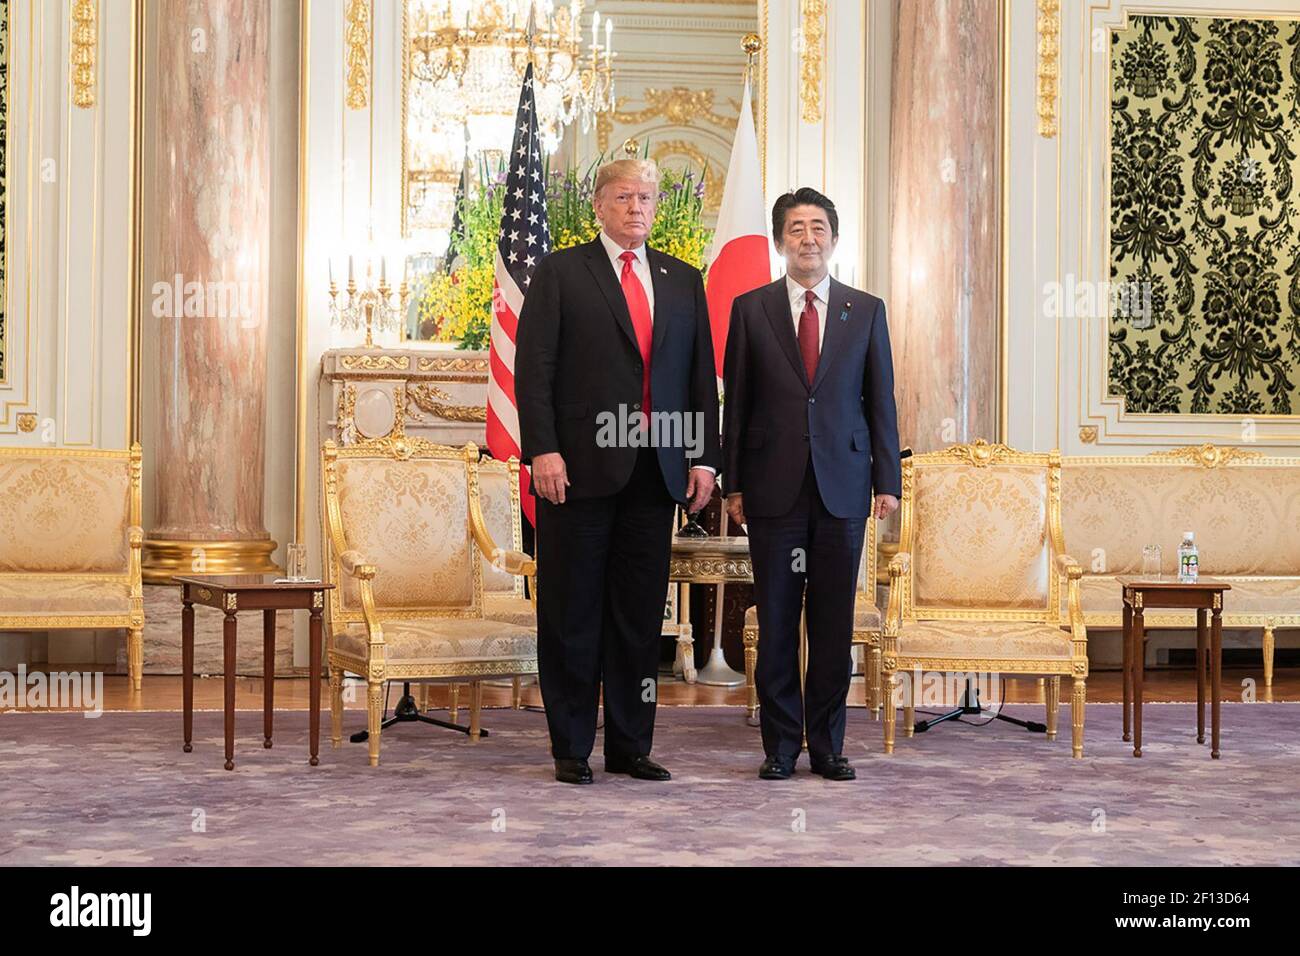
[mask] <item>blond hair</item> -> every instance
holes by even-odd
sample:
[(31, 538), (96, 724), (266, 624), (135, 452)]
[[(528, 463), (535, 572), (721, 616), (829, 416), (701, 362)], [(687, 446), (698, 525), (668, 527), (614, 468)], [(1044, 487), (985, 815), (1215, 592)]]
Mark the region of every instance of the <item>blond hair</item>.
[(660, 180), (660, 172), (654, 160), (648, 159), (622, 159), (607, 163), (600, 167), (596, 176), (593, 195), (599, 196), (602, 189), (612, 181), (621, 180), (633, 180), (651, 183), (657, 188)]

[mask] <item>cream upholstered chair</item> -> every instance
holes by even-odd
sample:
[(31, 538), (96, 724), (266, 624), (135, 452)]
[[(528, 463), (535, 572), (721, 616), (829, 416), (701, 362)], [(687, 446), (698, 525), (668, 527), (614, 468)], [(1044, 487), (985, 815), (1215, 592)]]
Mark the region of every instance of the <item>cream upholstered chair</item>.
[[(471, 741), (480, 738), (481, 680), (537, 673), (536, 630), (484, 618), (482, 549), (496, 547), (475, 537), (478, 502), (478, 450), (471, 443), (458, 450), (414, 438), (400, 437), (344, 449), (328, 441), (323, 448), (322, 472), (326, 533), (324, 568), (328, 581), (339, 585), (329, 592), (327, 659), (331, 693), (332, 741), (337, 748), (342, 738), (342, 678), (347, 671), (367, 680), (369, 761), (378, 764), (385, 680), (462, 679), (471, 683)], [(511, 574), (534, 574), (533, 561), (517, 551), (496, 551), (496, 563)]]
[(55, 448), (0, 448), (0, 630), (127, 629), (127, 667), (133, 692), (142, 689), (144, 619), (141, 562), (141, 447), (137, 443), (126, 451)]
[[(877, 523), (870, 515), (867, 519), (864, 543), (859, 567), (852, 644), (864, 648), (863, 657), (867, 702), (874, 716), (881, 711), (881, 649), (882, 615), (876, 605)], [(758, 704), (755, 677), (759, 638), (757, 607), (753, 605), (746, 610), (743, 631), (747, 701), (747, 719), (750, 724), (756, 724)], [(871, 505), (874, 511), (874, 496)]]
[[(1088, 668), (1086, 631), (1079, 601), (1080, 566), (1064, 550), (1060, 521), (1060, 453), (1025, 453), (981, 441), (904, 459), (899, 552), (889, 565), (889, 595), (883, 631), (883, 662), (885, 701), (884, 752), (894, 751), (898, 672), (974, 672), (1046, 677), (1047, 739), (1056, 739), (1061, 675), (1073, 679), (1071, 708), (1073, 756), (1081, 758)], [(910, 737), (914, 720), (913, 696), (904, 697), (906, 729)], [(1061, 622), (1061, 585), (1067, 588), (1067, 620)]]

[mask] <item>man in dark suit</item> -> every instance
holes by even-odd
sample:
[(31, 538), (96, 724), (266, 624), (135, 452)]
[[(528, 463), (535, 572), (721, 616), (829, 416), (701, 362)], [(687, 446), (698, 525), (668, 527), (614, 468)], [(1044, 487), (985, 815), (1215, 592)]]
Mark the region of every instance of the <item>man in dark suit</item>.
[(531, 466), (537, 525), (539, 674), (558, 781), (581, 784), (593, 782), (588, 760), (594, 745), (600, 692), (603, 681), (605, 770), (641, 779), (668, 780), (671, 774), (651, 758), (661, 628), (666, 595), (675, 502), (696, 511), (709, 502), (721, 459), (718, 437), (718, 404), (707, 302), (700, 272), (686, 263), (646, 246), (658, 199), (658, 171), (652, 161), (620, 160), (603, 167), (597, 176), (592, 204), (603, 229), (594, 241), (544, 257), (530, 281), (518, 325), (515, 376), (523, 461)]
[[(831, 279), (827, 267), (838, 238), (838, 216), (830, 199), (809, 187), (779, 197), (772, 211), (773, 240), (786, 262), (786, 276), (735, 299), (727, 339), (724, 385), (724, 481), (731, 520), (748, 526), (760, 633), (756, 678), (766, 759), (758, 774), (765, 779), (786, 779), (793, 771), (805, 730), (813, 772), (833, 780), (852, 780), (856, 774), (842, 752), (857, 573), (874, 489), (877, 520), (897, 509), (901, 475), (891, 352), (883, 301)], [(808, 640), (806, 687), (801, 701), (798, 653), (800, 611), (805, 602)]]

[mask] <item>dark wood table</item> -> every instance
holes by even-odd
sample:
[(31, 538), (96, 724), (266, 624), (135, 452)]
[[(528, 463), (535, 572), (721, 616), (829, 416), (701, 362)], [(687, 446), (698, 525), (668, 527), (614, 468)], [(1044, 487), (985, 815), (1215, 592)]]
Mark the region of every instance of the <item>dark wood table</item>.
[(310, 729), (309, 764), (318, 765), (321, 680), (322, 620), (325, 592), (334, 586), (318, 582), (278, 582), (273, 574), (179, 576), (174, 578), (182, 590), (182, 636), (184, 753), (192, 752), (194, 633), (194, 603), (223, 611), (225, 744), (225, 770), (234, 770), (234, 709), (237, 629), (236, 614), (243, 609), (263, 611), (264, 677), (263, 725), (265, 749), (272, 747), (272, 730), (275, 670), (274, 664), (276, 611), (305, 609), (310, 612), (310, 652), (309, 659)]
[(1123, 741), (1130, 741), (1130, 701), (1132, 705), (1134, 757), (1141, 757), (1142, 729), (1142, 696), (1145, 656), (1144, 609), (1149, 608), (1195, 609), (1197, 622), (1197, 743), (1204, 743), (1207, 665), (1210, 677), (1212, 736), (1211, 758), (1219, 759), (1221, 676), (1221, 616), (1224, 592), (1231, 589), (1231, 585), (1218, 579), (1201, 577), (1194, 583), (1183, 583), (1175, 576), (1119, 576), (1117, 580), (1123, 591)]

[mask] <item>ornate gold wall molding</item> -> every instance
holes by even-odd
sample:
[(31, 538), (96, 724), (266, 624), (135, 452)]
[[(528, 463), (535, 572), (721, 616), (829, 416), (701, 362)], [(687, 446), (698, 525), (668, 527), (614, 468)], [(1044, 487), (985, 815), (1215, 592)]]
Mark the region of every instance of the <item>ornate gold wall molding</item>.
[(1037, 0), (1037, 94), (1038, 134), (1044, 137), (1056, 137), (1058, 130), (1059, 46), (1060, 22), (1060, 0)]
[(371, 27), (371, 10), (369, 0), (349, 0), (345, 12), (345, 29), (344, 33), (346, 74), (346, 103), (349, 108), (355, 110), (365, 109), (369, 104), (371, 74), (370, 67)]
[(74, 0), (71, 12), (71, 29), (70, 58), (72, 97), (74, 105), (80, 108), (93, 108), (96, 103), (96, 50), (98, 38), (98, 8), (96, 0)]
[(1255, 460), (1264, 457), (1261, 452), (1249, 451), (1229, 446), (1217, 446), (1211, 443), (1204, 443), (1198, 446), (1186, 446), (1164, 451), (1152, 452), (1148, 457), (1169, 459), (1180, 462), (1198, 464), (1207, 468), (1211, 468), (1237, 461)]
[(1088, 426), (1081, 426), (1079, 430), (1079, 438), (1082, 443), (1087, 444), (1096, 443), (1098, 438), (1098, 428), (1093, 424)]
[(800, 0), (800, 12), (801, 22), (799, 42), (801, 119), (807, 123), (817, 123), (823, 120), (823, 91), (825, 48), (825, 26), (826, 0)]

